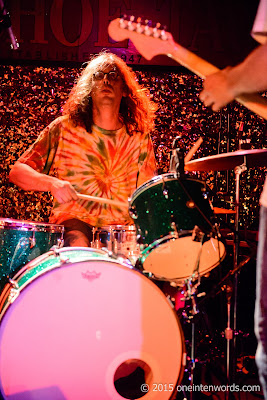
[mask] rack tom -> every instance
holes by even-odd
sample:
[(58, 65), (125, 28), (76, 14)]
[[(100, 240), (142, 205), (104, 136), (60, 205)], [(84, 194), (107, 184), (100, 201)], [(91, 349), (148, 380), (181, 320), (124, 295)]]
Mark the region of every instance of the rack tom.
[(216, 239), (211, 237), (214, 216), (208, 193), (208, 189), (203, 181), (190, 178), (179, 178), (176, 174), (168, 173), (153, 178), (138, 188), (133, 194), (130, 200), (130, 212), (136, 227), (138, 242), (142, 243), (140, 261), (144, 270), (151, 273), (154, 277), (162, 280), (181, 281), (193, 275), (203, 275), (220, 263), (225, 254), (224, 245)]

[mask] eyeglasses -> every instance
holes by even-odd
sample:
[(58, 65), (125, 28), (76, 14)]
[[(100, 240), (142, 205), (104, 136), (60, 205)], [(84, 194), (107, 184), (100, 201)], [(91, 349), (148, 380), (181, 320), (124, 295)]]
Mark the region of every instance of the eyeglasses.
[(118, 72), (112, 70), (112, 71), (107, 72), (105, 73), (102, 71), (97, 71), (97, 72), (93, 74), (94, 79), (96, 80), (100, 80), (104, 79), (107, 74), (108, 79), (112, 81), (115, 81), (118, 77), (119, 76)]

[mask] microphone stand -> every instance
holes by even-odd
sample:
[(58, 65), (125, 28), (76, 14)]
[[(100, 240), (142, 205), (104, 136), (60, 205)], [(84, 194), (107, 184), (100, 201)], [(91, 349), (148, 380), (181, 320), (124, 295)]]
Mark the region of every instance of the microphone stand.
[[(2, 26), (7, 29), (10, 38), (11, 44), (11, 48), (12, 50), (16, 50), (19, 48), (19, 44), (15, 35), (12, 29), (11, 21), (9, 13), (5, 8), (5, 6), (3, 2), (3, 0), (0, 0), (0, 10), (2, 14), (1, 19), (2, 19), (1, 22)], [(1, 24), (0, 26), (1, 28)]]

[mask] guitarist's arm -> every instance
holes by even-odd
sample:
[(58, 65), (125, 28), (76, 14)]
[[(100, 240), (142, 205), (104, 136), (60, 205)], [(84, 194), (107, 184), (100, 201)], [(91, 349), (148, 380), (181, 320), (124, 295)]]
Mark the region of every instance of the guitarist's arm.
[[(136, 22), (117, 18), (110, 22), (108, 30), (110, 36), (113, 40), (120, 41), (127, 39), (131, 39), (136, 48), (146, 59), (150, 60), (157, 55), (164, 54), (178, 62), (204, 79), (208, 76), (216, 73), (219, 69), (183, 47), (174, 41), (171, 34), (160, 29), (140, 24), (137, 18)], [(267, 119), (267, 99), (256, 92), (255, 88), (250, 92), (242, 93), (236, 97), (233, 96), (234, 91), (228, 93), (228, 97), (225, 101), (225, 104), (234, 99), (263, 118)], [(210, 105), (214, 103), (214, 99), (208, 102), (206, 89), (204, 88), (205, 99)], [(215, 103), (213, 108), (218, 110)], [(220, 73), (216, 76), (224, 77)]]
[(235, 98), (243, 94), (259, 92), (267, 90), (267, 76), (266, 72), (267, 66), (267, 43), (262, 45), (261, 45), (251, 52), (245, 60), (233, 68), (229, 67), (223, 70), (207, 76), (203, 84), (203, 89), (200, 94), (200, 98), (206, 106), (211, 106), (214, 111), (217, 111), (233, 100)]

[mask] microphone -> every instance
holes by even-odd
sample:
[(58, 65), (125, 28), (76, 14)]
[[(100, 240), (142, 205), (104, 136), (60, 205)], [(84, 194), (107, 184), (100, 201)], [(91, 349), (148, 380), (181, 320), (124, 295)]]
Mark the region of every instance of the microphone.
[(4, 5), (3, 0), (0, 0), (0, 6), (2, 13), (1, 19), (0, 22), (3, 27), (7, 29), (10, 38), (11, 44), (11, 49), (16, 50), (18, 49), (19, 45), (19, 44), (13, 32), (11, 22), (10, 16), (9, 14), (6, 10)]

